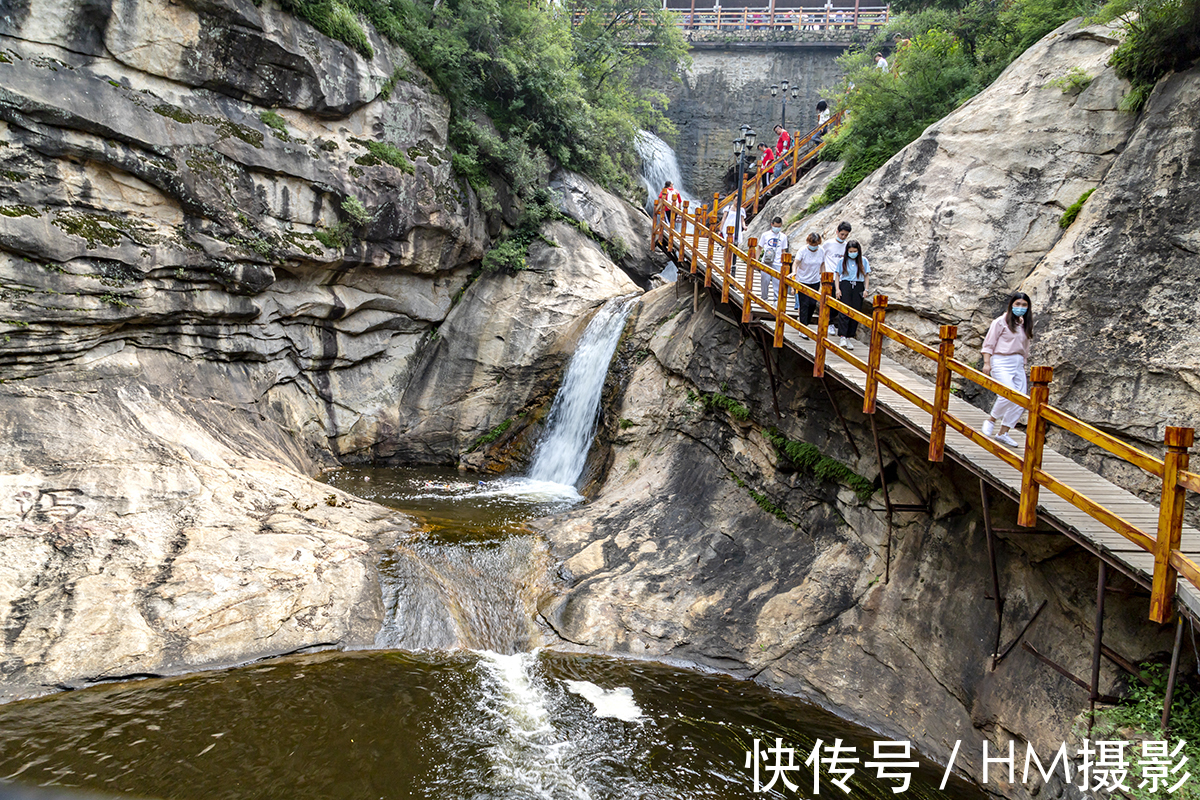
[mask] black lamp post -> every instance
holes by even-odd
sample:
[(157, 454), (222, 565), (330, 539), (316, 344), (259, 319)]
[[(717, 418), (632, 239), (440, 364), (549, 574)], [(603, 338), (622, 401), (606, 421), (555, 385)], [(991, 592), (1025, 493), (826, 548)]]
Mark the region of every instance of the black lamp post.
[[(783, 94), (782, 99), (782, 109), (780, 126), (786, 130), (786, 105), (789, 98), (789, 81), (785, 79), (778, 85), (774, 84), (770, 86), (771, 96), (774, 99), (778, 94), (780, 88)], [(790, 96), (794, 101), (798, 96), (798, 87), (792, 87)]]
[(737, 245), (740, 238), (741, 228), (741, 212), (743, 201), (745, 158), (744, 152), (748, 151), (752, 153), (756, 138), (756, 132), (747, 125), (741, 125), (742, 137), (733, 141), (735, 155), (737, 160), (737, 183), (738, 187), (736, 205), (734, 212), (735, 231), (733, 245)]

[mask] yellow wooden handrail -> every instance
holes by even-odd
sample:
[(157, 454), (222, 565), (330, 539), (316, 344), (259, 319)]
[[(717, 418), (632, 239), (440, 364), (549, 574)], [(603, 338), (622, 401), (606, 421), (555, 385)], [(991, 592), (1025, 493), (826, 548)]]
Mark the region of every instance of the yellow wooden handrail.
[[(832, 274), (824, 273), (820, 293), (799, 283), (791, 276), (791, 254), (784, 254), (782, 270), (757, 260), (758, 242), (751, 238), (745, 250), (732, 243), (732, 227), (723, 237), (708, 224), (728, 198), (689, 213), (689, 203), (666, 205), (656, 200), (652, 232), (654, 246), (663, 244), (682, 266), (690, 262), (692, 274), (704, 267), (706, 287), (717, 273), (722, 279), (722, 299), (727, 302), (732, 288), (742, 292), (743, 321), (748, 322), (756, 312), (774, 319), (775, 347), (782, 347), (787, 326), (815, 343), (814, 376), (822, 375), (826, 356), (830, 351), (846, 364), (867, 374), (863, 413), (874, 413), (878, 385), (888, 388), (931, 416), (929, 458), (940, 461), (944, 450), (946, 427), (954, 430), (1023, 474), (1017, 522), (1030, 527), (1036, 524), (1038, 488), (1046, 488), (1154, 556), (1150, 618), (1158, 623), (1170, 619), (1179, 575), (1200, 590), (1200, 568), (1180, 550), (1183, 514), (1188, 491), (1200, 493), (1200, 475), (1187, 470), (1195, 430), (1169, 426), (1165, 437), (1166, 457), (1158, 458), (1128, 444), (1048, 403), (1053, 371), (1048, 367), (1032, 367), (1030, 394), (1016, 392), (953, 356), (957, 327), (942, 325), (936, 349), (885, 323), (887, 297), (875, 296), (869, 316), (832, 297)], [(1046, 472), (1041, 466), (1046, 432), (1050, 423), (1072, 433), (1163, 481), (1156, 532), (1147, 532)], [(1021, 405), (1029, 414), (1024, 451), (1018, 454), (977, 430), (949, 411), (951, 373)], [(879, 369), (884, 338), (890, 339), (938, 366), (934, 400), (929, 401)], [(862, 324), (871, 335), (866, 361), (827, 340), (826, 329), (831, 311), (844, 313)], [(818, 302), (817, 326), (806, 325), (787, 313), (787, 300), (795, 292)], [(780, 281), (779, 299), (773, 304), (753, 290), (755, 273)], [(722, 259), (714, 259), (717, 245), (722, 249)]]

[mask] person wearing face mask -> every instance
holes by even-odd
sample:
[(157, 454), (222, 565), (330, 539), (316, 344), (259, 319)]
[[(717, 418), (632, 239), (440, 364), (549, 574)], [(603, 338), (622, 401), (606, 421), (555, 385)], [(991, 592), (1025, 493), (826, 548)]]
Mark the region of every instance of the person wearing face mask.
[[(857, 311), (861, 311), (865, 294), (869, 293), (870, 266), (858, 241), (849, 239), (845, 245), (843, 258), (837, 261), (836, 297)], [(838, 327), (841, 347), (848, 350), (854, 350), (854, 339), (857, 332), (858, 322), (845, 314), (839, 314)]]
[[(825, 262), (825, 252), (822, 246), (822, 238), (819, 233), (813, 232), (806, 236), (806, 246), (793, 261), (793, 274), (796, 281), (819, 293), (821, 289), (821, 275)], [(804, 325), (811, 324), (813, 313), (818, 305), (818, 301), (803, 293), (798, 293), (796, 307), (797, 319)]]
[[(983, 372), (998, 382), (1022, 394), (1028, 392), (1025, 368), (1029, 353), (1029, 346), (1034, 337), (1034, 323), (1030, 297), (1022, 292), (1014, 292), (1009, 296), (1005, 313), (993, 320), (983, 343)], [(998, 397), (988, 418), (983, 425), (983, 433), (1015, 449), (1019, 444), (1007, 434), (1021, 418), (1024, 409), (1012, 401)], [(996, 432), (997, 422), (1000, 426)]]
[[(852, 227), (849, 222), (843, 220), (837, 225), (835, 239), (826, 241), (823, 246), (826, 256), (826, 262), (823, 271), (841, 274), (841, 261), (844, 255), (846, 246)], [(839, 326), (840, 312), (831, 312), (830, 323), (828, 334), (832, 335), (836, 333)]]
[[(763, 240), (760, 260), (778, 272), (782, 270), (782, 254), (788, 252), (789, 244), (787, 235), (782, 232), (782, 218), (777, 216), (772, 219), (772, 226), (770, 231)], [(763, 272), (759, 272), (760, 295), (766, 300), (772, 303), (777, 299), (780, 288), (780, 280)]]

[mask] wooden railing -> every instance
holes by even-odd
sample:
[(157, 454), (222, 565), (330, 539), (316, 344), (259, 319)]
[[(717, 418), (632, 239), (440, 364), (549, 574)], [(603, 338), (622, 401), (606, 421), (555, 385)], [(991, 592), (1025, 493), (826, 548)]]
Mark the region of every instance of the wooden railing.
[[(826, 122), (805, 133), (797, 131), (792, 135), (793, 144), (783, 155), (777, 154), (769, 169), (774, 169), (774, 164), (782, 161), (787, 165), (778, 176), (773, 176), (769, 182), (763, 183), (761, 157), (758, 162), (758, 174), (745, 176), (743, 180), (742, 205), (752, 217), (759, 212), (761, 203), (776, 189), (793, 185), (797, 181), (800, 169), (815, 159), (825, 145), (824, 136), (833, 132), (843, 122), (845, 111), (838, 111)], [(712, 208), (719, 218), (725, 209), (736, 201), (737, 194), (736, 190), (723, 198), (715, 193)], [(813, 140), (818, 138), (822, 139), (814, 145)]]
[[(770, 5), (757, 8), (714, 8), (708, 3), (702, 0), (699, 4), (694, 3), (688, 8), (666, 9), (681, 29), (700, 31), (805, 31), (868, 30), (886, 25), (890, 18), (890, 6), (858, 6), (841, 8), (822, 5), (784, 7), (777, 4), (773, 9)], [(575, 11), (572, 18), (577, 25), (588, 12)], [(639, 12), (639, 21), (645, 16), (645, 12)]]
[[(701, 206), (692, 213), (686, 200), (680, 204), (656, 204), (652, 230), (653, 244), (664, 244), (684, 269), (704, 276), (704, 286), (711, 287), (715, 274), (721, 277), (721, 302), (729, 302), (731, 288), (742, 294), (742, 323), (750, 323), (756, 314), (774, 320), (774, 347), (783, 347), (785, 330), (790, 327), (815, 343), (813, 376), (822, 377), (829, 352), (866, 375), (862, 412), (875, 414), (879, 385), (887, 387), (931, 416), (928, 459), (942, 461), (947, 427), (954, 430), (1022, 474), (1017, 523), (1025, 527), (1036, 526), (1039, 489), (1046, 488), (1154, 556), (1149, 619), (1161, 623), (1170, 620), (1180, 574), (1200, 591), (1200, 567), (1179, 550), (1187, 491), (1200, 493), (1200, 475), (1189, 471), (1189, 450), (1194, 440), (1193, 428), (1167, 427), (1164, 458), (1158, 458), (1128, 444), (1048, 403), (1051, 367), (1033, 366), (1028, 396), (1015, 391), (953, 356), (958, 327), (946, 324), (939, 329), (939, 347), (931, 347), (886, 324), (887, 296), (874, 296), (869, 316), (834, 298), (834, 273), (822, 273), (819, 293), (797, 282), (791, 275), (792, 255), (783, 254), (781, 271), (757, 260), (758, 241), (750, 237), (745, 251), (732, 244), (733, 228), (728, 227), (723, 237), (714, 231), (720, 209)], [(1102, 503), (1060, 481), (1041, 467), (1046, 431), (1050, 423), (1074, 434), (1162, 481), (1157, 530), (1142, 530)], [(956, 375), (1013, 402), (1029, 413), (1024, 451), (1020, 454), (987, 436), (950, 411), (951, 379)], [(885, 337), (936, 365), (935, 393), (932, 403), (879, 369)], [(827, 332), (831, 312), (841, 312), (870, 331), (870, 342), (865, 361), (830, 341)], [(787, 301), (792, 294), (806, 296), (817, 302), (816, 329), (787, 314)], [(755, 274), (765, 273), (782, 287), (773, 305), (753, 290)], [(719, 245), (723, 256), (714, 255)]]

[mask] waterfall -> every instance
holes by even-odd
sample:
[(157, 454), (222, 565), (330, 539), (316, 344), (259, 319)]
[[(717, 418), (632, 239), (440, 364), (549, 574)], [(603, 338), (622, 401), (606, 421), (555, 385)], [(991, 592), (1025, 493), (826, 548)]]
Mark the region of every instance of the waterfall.
[(533, 674), (536, 663), (536, 653), (504, 655), (485, 651), (479, 653), (481, 667), (489, 680), (485, 683), (479, 709), (484, 720), (488, 720), (494, 728), (495, 743), (484, 752), (490, 762), (493, 785), (505, 796), (545, 800), (591, 800), (592, 796), (585, 784), (576, 777), (568, 759), (573, 744), (558, 732), (552, 722), (545, 688)]
[(683, 199), (689, 200), (695, 205), (695, 198), (685, 190), (682, 177), (675, 152), (668, 144), (656, 135), (644, 130), (639, 132), (635, 140), (635, 145), (641, 159), (641, 179), (648, 192), (646, 207), (647, 212), (652, 213), (655, 201), (666, 180), (670, 180)]
[(612, 299), (597, 312), (585, 331), (570, 362), (548, 417), (547, 428), (535, 451), (529, 479), (543, 481), (573, 486), (582, 473), (594, 435), (602, 390), (609, 366), (627, 317), (633, 307), (633, 298)]

